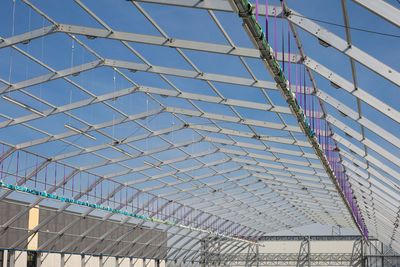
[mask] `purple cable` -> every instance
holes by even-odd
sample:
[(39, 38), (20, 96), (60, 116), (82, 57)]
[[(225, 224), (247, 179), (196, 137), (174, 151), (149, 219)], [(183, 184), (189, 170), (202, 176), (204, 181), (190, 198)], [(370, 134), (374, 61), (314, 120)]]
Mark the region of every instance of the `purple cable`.
[(275, 48), (274, 46), (275, 52), (275, 59), (277, 59), (277, 25), (276, 14), (277, 16), (276, 12), (277, 14), (276, 8), (277, 4), (276, 6), (276, 0), (275, 0), (274, 15), (274, 30), (275, 44)]
[(134, 211), (134, 199), (132, 199), (131, 210), (132, 214)]
[(57, 162), (55, 162), (55, 170), (54, 185), (54, 191), (56, 191), (57, 176)]
[(35, 186), (34, 186), (36, 190), (37, 184), (37, 180), (38, 166), (38, 155), (36, 159), (35, 175)]
[(64, 171), (63, 184), (63, 196), (65, 193), (65, 164), (64, 166)]
[(104, 183), (100, 182), (100, 185), (101, 189), (100, 187), (101, 193), (101, 197), (100, 195), (101, 201), (100, 203), (104, 202), (103, 201), (103, 184)]
[(71, 197), (75, 196), (74, 195), (74, 180), (75, 174), (72, 178), (72, 188)]
[(268, 43), (269, 39), (268, 37), (269, 35), (268, 32), (269, 34), (268, 25), (268, 0), (266, 0), (266, 39)]
[(289, 55), (288, 53), (289, 59), (288, 64), (289, 80), (289, 88), (291, 88), (291, 61), (290, 46), (290, 34), (289, 21), (288, 24), (288, 51)]
[(3, 144), (2, 152), (1, 165), (1, 182), (3, 179), (3, 169), (4, 155), (4, 146), (6, 145)]
[(80, 199), (82, 196), (82, 176), (80, 171), (80, 183), (79, 181), (80, 187), (79, 185)]
[(320, 105), (318, 101), (318, 118), (317, 122), (318, 126), (318, 138), (320, 145), (321, 143), (321, 135), (320, 128), (321, 120), (321, 116)]
[(18, 149), (17, 156), (17, 160), (16, 175), (16, 185), (18, 185), (18, 178), (19, 164), (19, 151)]
[(89, 194), (89, 185), (90, 187), (89, 178), (89, 172), (87, 178), (88, 178), (87, 182), (88, 180), (87, 186), (88, 184), (87, 188), (87, 192), (88, 191), (86, 195), (87, 197), (86, 198), (88, 202)]
[(96, 202), (97, 194), (97, 178), (95, 175), (95, 184), (94, 182), (95, 186), (94, 191), (95, 189), (94, 196)]
[(259, 13), (258, 6), (258, 0), (256, 0), (256, 20), (258, 23), (258, 17)]
[(299, 68), (299, 94), (300, 103), (300, 107), (303, 108), (303, 104), (302, 89), (302, 65), (300, 65)]
[(45, 188), (45, 192), (46, 191), (47, 181), (47, 165), (46, 163), (45, 174), (45, 186), (44, 184)]
[(306, 75), (304, 65), (303, 66), (303, 91), (304, 89), (303, 93), (304, 109), (305, 117), (307, 114), (307, 108), (306, 93)]
[[(309, 93), (306, 95), (308, 96), (309, 110), (309, 117), (310, 121), (309, 122), (311, 126), (312, 117), (311, 114), (312, 114), (311, 105), (311, 94)], [(306, 87), (308, 84), (308, 82), (306, 82)]]
[(298, 101), (298, 83), (297, 68), (297, 46), (295, 46), (295, 68), (296, 84), (296, 98)]
[(125, 191), (125, 199), (126, 197), (125, 202), (125, 208), (127, 211), (128, 205), (128, 190), (126, 186)]
[(26, 153), (25, 162), (25, 178), (27, 176), (27, 172), (28, 160), (28, 153)]
[(116, 191), (115, 193), (116, 186), (117, 185), (113, 184), (113, 192), (112, 190), (113, 196), (113, 208), (116, 208)]

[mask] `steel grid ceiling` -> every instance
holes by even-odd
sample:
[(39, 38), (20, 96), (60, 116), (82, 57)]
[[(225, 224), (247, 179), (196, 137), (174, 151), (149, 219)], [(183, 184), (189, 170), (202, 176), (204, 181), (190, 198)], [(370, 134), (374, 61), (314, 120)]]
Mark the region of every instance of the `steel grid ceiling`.
[[(56, 3), (19, 0), (2, 2), (3, 9), (12, 10), (13, 20), (2, 24), (3, 31), (11, 34), (0, 37), (1, 66), (0, 85), (1, 103), (0, 140), (3, 145), (2, 168), (3, 181), (43, 189), (75, 198), (114, 206), (164, 218), (162, 204), (173, 211), (167, 219), (177, 222), (197, 219), (196, 228), (219, 232), (226, 243), (226, 254), (246, 249), (245, 241), (230, 240), (229, 236), (253, 238), (272, 232), (315, 223), (351, 228), (355, 226), (346, 207), (272, 79), (261, 62), (259, 51), (253, 47), (227, 0), (186, 1), (178, 0), (120, 1), (113, 6), (109, 3), (75, 0)], [(400, 73), (354, 45), (348, 29), (344, 39), (289, 7), (285, 18), (296, 35), (318, 38), (330, 47), (319, 47), (349, 60), (350, 72), (346, 73), (336, 66), (330, 66), (334, 71), (313, 59), (313, 53), (304, 45), (298, 55), (285, 56), (284, 61), (305, 66), (310, 80), (306, 94), (314, 94), (326, 107), (315, 116), (329, 122), (344, 167), (369, 233), (399, 251), (400, 171), (399, 108), (383, 96), (377, 97), (358, 86), (357, 69), (371, 74), (397, 89), (400, 84)], [(168, 248), (169, 259), (195, 260), (199, 257), (198, 244), (208, 234), (136, 219), (23, 195), (16, 192), (1, 190), (0, 201), (21, 200), (55, 209), (60, 213), (70, 211), (103, 217), (102, 221), (119, 220), (169, 232), (169, 241), (161, 246)], [(400, 10), (382, 1), (352, 0), (399, 28)], [(348, 27), (350, 13), (346, 0), (341, 0), (344, 22)], [(1, 235), (5, 233), (23, 212), (3, 223)], [(268, 16), (281, 15), (281, 7), (268, 6)], [(127, 251), (112, 251), (113, 255), (126, 255)], [(260, 16), (265, 16), (265, 6), (260, 5)], [(43, 188), (45, 174), (48, 179), (48, 188)], [(64, 229), (54, 236), (54, 241), (61, 236)], [(18, 248), (22, 239), (12, 245)]]

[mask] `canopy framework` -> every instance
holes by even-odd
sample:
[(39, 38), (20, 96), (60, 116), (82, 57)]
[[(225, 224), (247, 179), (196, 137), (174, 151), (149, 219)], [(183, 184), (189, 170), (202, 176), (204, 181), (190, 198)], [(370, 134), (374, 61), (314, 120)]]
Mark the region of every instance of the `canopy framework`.
[[(260, 76), (251, 59), (259, 59), (258, 51), (249, 47), (238, 46), (219, 20), (219, 11), (233, 12), (228, 1), (133, 1), (128, 7), (142, 15), (143, 22), (157, 30), (154, 34), (141, 34), (115, 29), (102, 20), (93, 10), (80, 1), (75, 2), (85, 15), (97, 22), (96, 26), (62, 24), (28, 1), (22, 0), (25, 5), (45, 17), (49, 25), (33, 31), (4, 38), (0, 48), (30, 59), (41, 71), (27, 78), (13, 69), (10, 58), (10, 69), (17, 78), (0, 80), (4, 85), (0, 89), (4, 102), (21, 108), (16, 114), (2, 110), (1, 128), (5, 150), (2, 157), (2, 166), (12, 166), (2, 171), (3, 181), (13, 181), (17, 178), (20, 185), (36, 183), (36, 176), (44, 187), (44, 171), (46, 167), (57, 170), (56, 163), (71, 171), (59, 183), (58, 190), (74, 193), (73, 178), (82, 173), (96, 177), (91, 188), (75, 190), (78, 199), (87, 195), (95, 201), (107, 201), (99, 192), (101, 186), (117, 191), (109, 196), (117, 206), (125, 202), (135, 208), (134, 200), (145, 201), (144, 197), (124, 195), (127, 189), (185, 205), (184, 212), (176, 217), (177, 222), (184, 220), (192, 210), (199, 212), (200, 222), (196, 222), (196, 227), (231, 236), (252, 239), (270, 232), (318, 222), (324, 224), (353, 228), (353, 223), (336, 190), (297, 123), (290, 115), (290, 110), (276, 92), (276, 84), (268, 80), (268, 74)], [(307, 94), (315, 94), (318, 99), (338, 110), (354, 121), (344, 123), (337, 116), (324, 110), (316, 116), (327, 119), (334, 131), (333, 138), (340, 149), (341, 161), (345, 167), (364, 219), (371, 234), (397, 249), (399, 210), (399, 159), (395, 156), (400, 143), (397, 137), (362, 115), (360, 103), (356, 111), (316, 86), (312, 71), (320, 75), (397, 123), (400, 119), (398, 111), (359, 88), (353, 71), (353, 84), (307, 56), (301, 51), (297, 61), (307, 68), (313, 85), (307, 88)], [(155, 3), (167, 6), (182, 6), (206, 16), (224, 40), (217, 44), (205, 41), (200, 42), (168, 35), (147, 10), (155, 8)], [(71, 43), (72, 65), (56, 68), (47, 64), (24, 47), (24, 43), (49, 42), (53, 35), (57, 42)], [(180, 227), (163, 228), (159, 224), (145, 223), (155, 228), (167, 231), (171, 237), (166, 246), (170, 251), (170, 258), (190, 261), (199, 257), (196, 241), (205, 239), (202, 233), (179, 237)], [(212, 56), (219, 55), (236, 59), (244, 75), (229, 75), (203, 69), (194, 62), (200, 62), (194, 50)], [(181, 67), (151, 63), (148, 51), (140, 46), (152, 44), (152, 49), (172, 49), (175, 56), (180, 58)], [(397, 72), (392, 70), (391, 74), (382, 74), (376, 59), (364, 62), (365, 53), (352, 46), (354, 53), (346, 52), (353, 66), (355, 60), (397, 85)], [(291, 10), (288, 20), (295, 32), (297, 25), (312, 33), (315, 27), (326, 30)], [(70, 96), (68, 101), (56, 101), (36, 92), (43, 87), (52, 91), (65, 86)], [(110, 57), (110, 51), (101, 47), (101, 42), (127, 49), (123, 60)], [(25, 176), (18, 171), (17, 158), (35, 159), (35, 154), (40, 159), (38, 168), (25, 162)], [(365, 135), (365, 128), (396, 147), (390, 151)], [(343, 42), (329, 33), (317, 37), (339, 50)], [(34, 138), (9, 138), (16, 127), (29, 131)], [(257, 101), (243, 94), (231, 94), (227, 85), (247, 90), (258, 97)], [(80, 64), (73, 62), (78, 45), (87, 54)], [(227, 250), (248, 248), (237, 240), (227, 244)], [(147, 204), (158, 203), (146, 212), (162, 215), (157, 205), (164, 202), (147, 200)], [(82, 82), (95, 74), (105, 85)], [(282, 9), (271, 7), (267, 10), (270, 17)], [(101, 115), (100, 119), (87, 116), (94, 110)], [(207, 220), (207, 216), (215, 216), (216, 224)], [(283, 59), (295, 63), (295, 55)], [(96, 211), (88, 209), (79, 212), (89, 214)], [(265, 6), (260, 6), (260, 15), (265, 14)], [(104, 215), (104, 220), (112, 219), (115, 215)], [(12, 197), (6, 190), (1, 198)], [(361, 126), (361, 135), (357, 129), (349, 125)], [(116, 251), (114, 255), (123, 255), (124, 251)], [(69, 210), (66, 204), (60, 212)], [(41, 203), (38, 198), (31, 206)], [(147, 2), (153, 5), (143, 5), (138, 2)], [(232, 22), (238, 19), (231, 13)], [(183, 252), (189, 246), (193, 251)]]

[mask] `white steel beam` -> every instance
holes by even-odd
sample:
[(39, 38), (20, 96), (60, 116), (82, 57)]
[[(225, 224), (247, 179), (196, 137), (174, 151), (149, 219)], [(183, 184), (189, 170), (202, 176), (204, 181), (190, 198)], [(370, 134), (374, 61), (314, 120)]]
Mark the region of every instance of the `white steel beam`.
[(391, 23), (396, 26), (400, 28), (400, 10), (391, 5), (385, 1), (381, 0), (351, 0), (354, 2), (363, 7), (367, 9), (371, 12), (377, 15)]
[(360, 49), (353, 45), (349, 46), (347, 42), (338, 36), (332, 33), (321, 26), (315, 23), (309, 19), (303, 16), (299, 13), (291, 9), (288, 17), (287, 15), (288, 20), (300, 28), (301, 28), (317, 38), (322, 40), (334, 48), (358, 62), (384, 78), (398, 86), (400, 86), (400, 73), (392, 68), (388, 66), (366, 53)]

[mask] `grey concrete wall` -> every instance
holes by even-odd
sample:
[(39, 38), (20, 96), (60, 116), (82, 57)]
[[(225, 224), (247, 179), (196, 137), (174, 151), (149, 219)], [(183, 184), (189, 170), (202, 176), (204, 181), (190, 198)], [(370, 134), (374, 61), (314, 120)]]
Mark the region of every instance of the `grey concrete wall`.
[[(38, 236), (38, 249), (42, 251), (50, 251), (54, 252), (63, 251), (69, 253), (80, 253), (96, 255), (104, 254), (123, 257), (130, 256), (142, 258), (166, 258), (167, 249), (159, 246), (159, 244), (166, 243), (167, 234), (159, 231), (153, 230), (147, 232), (149, 228), (137, 227), (136, 225), (127, 223), (122, 225), (119, 221), (102, 221), (101, 217), (88, 216), (82, 220), (78, 213), (68, 212), (57, 214), (56, 210), (52, 209), (39, 207), (39, 224), (43, 222), (46, 218), (54, 216), (49, 222), (41, 227)], [(10, 225), (0, 237), (0, 248), (10, 248), (27, 233), (28, 225), (28, 211)], [(0, 224), (1, 226), (26, 209), (27, 203), (17, 202), (9, 203), (1, 201), (0, 204)], [(19, 245), (13, 248), (22, 250), (27, 249), (27, 239)], [(78, 221), (73, 226), (69, 228), (61, 235), (56, 234), (75, 221)], [(129, 232), (129, 234), (118, 243), (114, 242), (123, 235)], [(107, 236), (102, 236), (111, 229), (116, 229)], [(147, 246), (143, 245), (155, 237)], [(142, 236), (145, 231), (147, 233)]]
[[(39, 253), (38, 256), (37, 266), (40, 267), (156, 267), (156, 261), (151, 259), (129, 258), (124, 258), (92, 256), (87, 255), (83, 256), (74, 254), (46, 253)], [(27, 251), (6, 251), (5, 254), (9, 254), (10, 258), (10, 263), (3, 262), (0, 267), (27, 267)], [(160, 267), (166, 267), (165, 261), (160, 261)], [(1, 255), (3, 255), (4, 251), (0, 251)]]
[[(27, 233), (28, 221), (28, 213), (26, 213), (10, 225), (10, 227), (2, 234), (0, 234), (0, 248), (7, 248), (14, 244), (14, 243), (18, 241), (21, 236)], [(4, 202), (0, 202), (0, 225), (4, 225), (15, 216), (25, 209), (25, 207), (20, 205), (9, 204)], [(26, 249), (27, 242), (24, 243), (16, 248), (22, 249)], [(19, 229), (13, 229), (13, 227), (17, 228)], [(24, 229), (26, 230), (19, 230)]]

